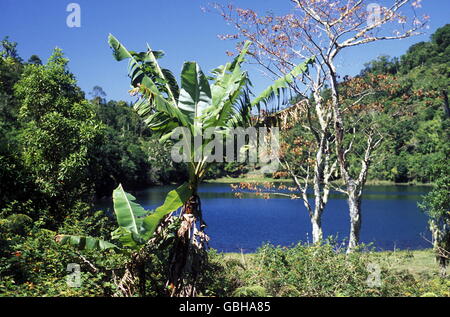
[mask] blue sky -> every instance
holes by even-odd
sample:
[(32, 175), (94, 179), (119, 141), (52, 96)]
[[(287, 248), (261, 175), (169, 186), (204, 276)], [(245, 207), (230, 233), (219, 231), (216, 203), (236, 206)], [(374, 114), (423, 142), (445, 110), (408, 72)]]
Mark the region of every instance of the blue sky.
[[(230, 41), (221, 41), (216, 35), (224, 33), (233, 33), (233, 29), (225, 24), (221, 17), (215, 14), (205, 13), (199, 8), (209, 5), (209, 0), (175, 0), (167, 1), (145, 0), (131, 0), (125, 1), (105, 0), (0, 0), (0, 38), (9, 35), (11, 40), (18, 42), (19, 54), (26, 60), (33, 54), (37, 54), (44, 62), (56, 46), (62, 48), (70, 61), (69, 68), (76, 76), (80, 86), (87, 94), (96, 84), (104, 88), (108, 99), (131, 100), (127, 92), (129, 88), (129, 80), (126, 75), (126, 62), (119, 63), (114, 60), (107, 42), (107, 37), (110, 32), (130, 49), (139, 51), (144, 50), (147, 42), (155, 49), (165, 50), (166, 55), (160, 64), (178, 74), (184, 61), (189, 60), (198, 61), (205, 73), (230, 59), (224, 51), (234, 51), (234, 43)], [(399, 41), (392, 41), (372, 44), (346, 51), (339, 59), (340, 73), (352, 75), (359, 73), (365, 63), (381, 55), (399, 56), (405, 52), (409, 46), (417, 42), (426, 40), (438, 28), (449, 22), (450, 0), (424, 0), (421, 12), (431, 15), (430, 28), (425, 35)], [(251, 8), (262, 13), (269, 10), (279, 13), (286, 13), (291, 7), (289, 0), (236, 0), (231, 2), (239, 6)], [(66, 8), (70, 2), (77, 2), (81, 7), (81, 28), (69, 28), (66, 24), (67, 13)], [(255, 70), (253, 65), (248, 66), (257, 93), (269, 82)], [(216, 2), (228, 3), (228, 1), (216, 0)]]

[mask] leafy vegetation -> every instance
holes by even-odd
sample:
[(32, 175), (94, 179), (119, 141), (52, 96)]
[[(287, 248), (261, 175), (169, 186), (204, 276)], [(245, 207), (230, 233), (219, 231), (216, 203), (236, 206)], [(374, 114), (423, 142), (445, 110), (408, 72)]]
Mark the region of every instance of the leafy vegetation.
[[(321, 296), (349, 297), (404, 296), (449, 296), (449, 281), (445, 279), (440, 279), (438, 273), (430, 273), (434, 264), (427, 268), (428, 273), (414, 273), (405, 268), (414, 268), (416, 264), (411, 261), (415, 253), (381, 253), (368, 251), (355, 253), (346, 256), (341, 247), (329, 242), (323, 245), (296, 245), (289, 248), (264, 245), (254, 255), (235, 254), (215, 255), (214, 260), (222, 264), (217, 276), (221, 278), (223, 290), (227, 296), (251, 297), (256, 296), (278, 296), (289, 297), (308, 296), (312, 297)], [(380, 272), (380, 283), (367, 284), (371, 278), (369, 266), (376, 267)]]
[(446, 275), (446, 270), (450, 256), (450, 213), (449, 209), (450, 203), (450, 181), (448, 176), (449, 172), (449, 168), (448, 165), (443, 165), (441, 174), (435, 185), (434, 189), (426, 196), (420, 206), (429, 216), (430, 229), (432, 233), (435, 252), (441, 269), (441, 275), (445, 277)]

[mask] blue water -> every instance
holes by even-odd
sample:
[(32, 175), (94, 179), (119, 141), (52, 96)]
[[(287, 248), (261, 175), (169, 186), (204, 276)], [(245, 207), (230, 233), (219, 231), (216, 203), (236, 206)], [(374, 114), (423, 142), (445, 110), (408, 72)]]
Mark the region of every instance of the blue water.
[[(222, 252), (252, 252), (266, 242), (276, 245), (287, 246), (300, 242), (311, 242), (311, 226), (307, 212), (300, 200), (292, 200), (288, 198), (274, 198), (267, 200), (259, 198), (252, 194), (245, 194), (243, 199), (235, 198), (229, 184), (203, 184), (200, 189), (203, 213), (207, 226), (207, 234), (211, 237), (210, 246)], [(408, 249), (420, 249), (432, 247), (426, 239), (430, 240), (430, 233), (427, 226), (427, 216), (418, 209), (417, 203), (430, 188), (419, 186), (367, 186), (363, 196), (361, 242), (370, 243), (379, 250)], [(345, 241), (349, 231), (349, 220), (347, 204), (344, 195), (332, 194), (323, 216), (322, 223), (325, 237), (330, 236), (337, 237), (339, 241)], [(160, 205), (164, 200), (166, 193), (174, 187), (161, 186), (135, 193), (138, 202), (150, 210)], [(102, 208), (109, 206), (109, 202), (102, 202), (97, 207)]]

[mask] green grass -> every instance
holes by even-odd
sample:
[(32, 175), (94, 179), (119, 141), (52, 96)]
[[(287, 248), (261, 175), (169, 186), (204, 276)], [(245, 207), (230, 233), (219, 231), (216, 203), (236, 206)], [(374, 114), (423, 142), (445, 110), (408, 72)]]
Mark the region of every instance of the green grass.
[[(388, 265), (391, 269), (401, 271), (406, 271), (419, 278), (424, 275), (433, 276), (439, 276), (439, 268), (437, 262), (436, 264), (434, 253), (432, 249), (427, 249), (425, 250), (403, 251), (391, 251), (373, 252), (372, 256), (376, 262), (379, 261)], [(224, 256), (226, 260), (239, 262), (245, 265), (253, 266), (254, 262), (255, 254), (251, 253), (241, 254), (243, 253), (225, 253)], [(447, 272), (450, 276), (450, 267), (448, 267)]]
[[(432, 248), (427, 250), (406, 251), (386, 252), (380, 252), (380, 255), (389, 256), (392, 258), (391, 263), (393, 269), (400, 270), (407, 270), (412, 274), (416, 276), (420, 276), (426, 274), (436, 276), (439, 274), (439, 269), (438, 265), (435, 260), (435, 256)], [(450, 269), (447, 267), (447, 273), (450, 274)]]

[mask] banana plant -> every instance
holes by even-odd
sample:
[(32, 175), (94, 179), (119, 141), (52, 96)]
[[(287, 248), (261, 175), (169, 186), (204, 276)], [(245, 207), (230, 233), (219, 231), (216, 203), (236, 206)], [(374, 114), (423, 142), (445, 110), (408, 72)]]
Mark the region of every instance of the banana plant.
[[(152, 211), (148, 211), (135, 202), (135, 197), (124, 191), (121, 184), (113, 191), (113, 198), (114, 210), (118, 226), (118, 228), (111, 233), (112, 240), (120, 242), (116, 244), (93, 237), (74, 235), (60, 235), (56, 236), (56, 241), (62, 244), (74, 246), (81, 250), (95, 250), (102, 251), (112, 249), (125, 254), (131, 255), (130, 260), (126, 263), (124, 274), (117, 284), (117, 293), (113, 296), (134, 296), (138, 288), (137, 285), (143, 285), (142, 282), (145, 281), (145, 264), (148, 260), (149, 253), (148, 242), (159, 237), (156, 233), (158, 227), (163, 219), (169, 214), (182, 207), (184, 203), (193, 193), (188, 186), (183, 185), (169, 192), (163, 204), (159, 207)], [(145, 296), (145, 289), (139, 288), (139, 292), (141, 296)]]
[[(251, 101), (249, 88), (251, 84), (247, 72), (242, 70), (241, 66), (252, 42), (246, 41), (240, 53), (233, 61), (211, 71), (212, 76), (206, 77), (196, 62), (185, 62), (182, 68), (180, 85), (178, 85), (172, 73), (168, 70), (160, 67), (157, 60), (163, 55), (159, 50), (157, 55), (147, 44), (147, 52), (137, 53), (126, 49), (113, 35), (109, 35), (108, 42), (117, 61), (128, 59), (129, 63), (128, 75), (131, 79), (132, 93), (139, 96), (138, 101), (134, 104), (134, 108), (150, 129), (159, 134), (161, 142), (168, 142), (177, 127), (187, 128), (194, 138), (208, 128), (214, 127), (226, 134), (231, 128), (249, 126), (251, 121), (251, 109), (266, 101), (291, 84), (301, 74), (308, 71), (308, 66), (314, 62), (314, 57), (295, 67), (285, 76), (277, 80), (258, 96)], [(195, 149), (192, 141), (190, 155), (192, 156), (188, 161), (188, 169), (191, 177), (189, 184), (195, 194), (199, 183), (207, 170), (206, 154), (199, 160), (194, 159), (195, 153), (204, 153), (199, 149)], [(202, 150), (211, 140), (203, 140)]]
[[(139, 97), (133, 107), (151, 130), (160, 136), (160, 142), (171, 142), (171, 137), (177, 128), (186, 129), (191, 136), (188, 152), (190, 156), (186, 161), (190, 181), (183, 185), (190, 194), (183, 197), (180, 215), (182, 221), (179, 232), (179, 243), (175, 246), (168, 284), (172, 295), (189, 296), (195, 295), (195, 287), (185, 279), (185, 275), (197, 276), (201, 269), (192, 265), (203, 262), (195, 256), (202, 256), (208, 238), (203, 231), (206, 225), (203, 220), (198, 193), (198, 187), (210, 164), (204, 150), (211, 141), (203, 138), (200, 146), (194, 142), (197, 136), (201, 136), (206, 128), (214, 128), (225, 136), (235, 127), (248, 127), (251, 123), (251, 112), (253, 108), (280, 94), (280, 90), (288, 88), (297, 77), (308, 70), (309, 65), (314, 62), (314, 57), (293, 68), (290, 73), (274, 82), (263, 93), (252, 100), (250, 90), (251, 84), (247, 72), (240, 68), (252, 42), (245, 42), (240, 53), (234, 60), (211, 71), (212, 76), (206, 76), (196, 62), (184, 62), (181, 73), (181, 80), (179, 85), (171, 72), (160, 67), (157, 60), (163, 55), (159, 52), (152, 50), (148, 43), (146, 52), (138, 53), (129, 50), (112, 35), (109, 35), (108, 41), (116, 61), (129, 60), (128, 74), (131, 80), (131, 94)], [(122, 238), (135, 241), (132, 234)]]
[(187, 186), (183, 185), (169, 192), (165, 200), (164, 204), (152, 211), (148, 211), (135, 202), (135, 197), (124, 191), (121, 184), (113, 191), (113, 198), (114, 210), (118, 226), (118, 228), (111, 233), (112, 240), (120, 241), (120, 246), (111, 242), (88, 236), (70, 235), (59, 235), (55, 238), (59, 243), (74, 246), (81, 250), (95, 250), (102, 251), (112, 249), (123, 252), (130, 251), (137, 251), (143, 247), (155, 234), (157, 228), (163, 218), (170, 213), (182, 207), (184, 202), (191, 196), (191, 192)]

